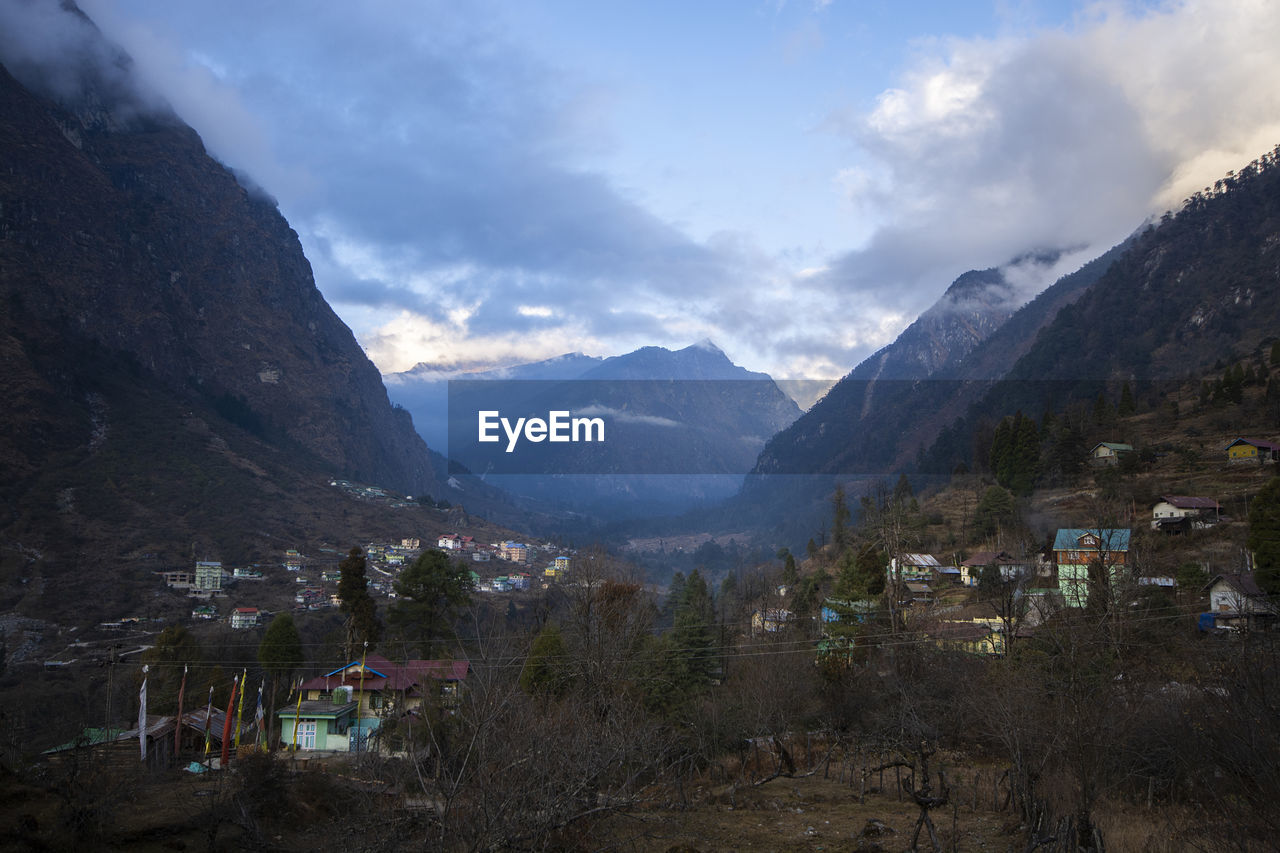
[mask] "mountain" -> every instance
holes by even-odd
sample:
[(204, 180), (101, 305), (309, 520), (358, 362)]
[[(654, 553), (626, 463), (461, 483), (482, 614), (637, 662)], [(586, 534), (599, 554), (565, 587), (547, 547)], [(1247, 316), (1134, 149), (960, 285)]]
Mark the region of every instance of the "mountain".
[(440, 366), (421, 363), (407, 371), (388, 374), (383, 377), (389, 395), (394, 404), (408, 411), (419, 434), (429, 446), (447, 452), (448, 426), (449, 383), (453, 381), (535, 381), (575, 379), (602, 363), (605, 359), (574, 352), (535, 362), (493, 367), (488, 365)]
[(443, 493), (426, 448), (406, 412), (392, 408), (377, 371), (317, 289), (299, 241), (273, 202), (208, 155), (198, 135), (169, 110), (138, 91), (129, 58), (107, 43), (75, 6), (53, 4), (78, 51), (42, 63), (27, 56), (0, 56), (0, 348), (5, 429), (0, 432), (1, 541), (15, 554), (111, 559), (136, 551), (190, 554), (193, 545), (249, 555), (273, 521), (296, 532), (323, 528), (340, 503), (330, 499), (329, 478), (357, 480), (413, 495)]
[(941, 298), (887, 346), (859, 364), (802, 417), (767, 443), (753, 472), (757, 474), (852, 474), (869, 476), (900, 469), (911, 462), (921, 443), (931, 442), (940, 426), (963, 412), (973, 381), (1002, 375), (1057, 308), (1079, 295), (1099, 274), (1096, 264), (1063, 278), (1025, 306), (1017, 307), (1019, 288), (1013, 283), (1011, 269), (1031, 267), (1047, 271), (1058, 261), (1059, 253), (1040, 253), (1015, 260), (1005, 267), (967, 272), (953, 281)]
[[(651, 346), (601, 361), (574, 378), (561, 381), (498, 377), (452, 381), (449, 388), (450, 457), (468, 470), (484, 476), (485, 480), (531, 499), (599, 517), (666, 513), (734, 493), (767, 439), (799, 416), (800, 410), (767, 375), (738, 367), (715, 345), (705, 341), (676, 351)], [(514, 423), (520, 417), (546, 417), (555, 410), (600, 421), (600, 439), (588, 443), (528, 441), (518, 445), (506, 437), (487, 445), (478, 434), (477, 417), (488, 410)], [(506, 376), (530, 375), (530, 371), (510, 372)]]
[(980, 421), (992, 422), (1019, 409), (1037, 415), (1050, 406), (1060, 411), (1072, 401), (1092, 403), (1102, 390), (1118, 394), (1119, 386), (1129, 381), (1135, 394), (1157, 403), (1165, 387), (1219, 372), (1222, 365), (1252, 354), (1276, 338), (1280, 304), (1280, 146), (1206, 191), (1189, 198), (1182, 208), (1131, 239), (1086, 292), (1054, 314), (1032, 343), (970, 409), (963, 423), (930, 450), (925, 465), (940, 471), (968, 458), (971, 449), (963, 438)]

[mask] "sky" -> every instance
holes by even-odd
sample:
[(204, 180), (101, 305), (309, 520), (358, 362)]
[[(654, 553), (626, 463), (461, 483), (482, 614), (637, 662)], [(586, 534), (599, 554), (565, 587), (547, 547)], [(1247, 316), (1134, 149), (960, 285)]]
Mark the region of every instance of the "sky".
[(677, 348), (709, 338), (739, 365), (788, 378), (837, 378), (893, 338), (965, 271), (1002, 265), (1031, 250), (1063, 250), (1059, 265), (1020, 279), (1024, 299), (1280, 140), (1280, 4), (1245, 0), (1102, 4), (1041, 0), (954, 3), (863, 0), (734, 0), (607, 2), (452, 0), (273, 0), (80, 0), (81, 8), (134, 57), (138, 76), (200, 133), (211, 153), (274, 197), (303, 243), (319, 288), (384, 374), (416, 365), (505, 364), (579, 351), (608, 357), (650, 344)]

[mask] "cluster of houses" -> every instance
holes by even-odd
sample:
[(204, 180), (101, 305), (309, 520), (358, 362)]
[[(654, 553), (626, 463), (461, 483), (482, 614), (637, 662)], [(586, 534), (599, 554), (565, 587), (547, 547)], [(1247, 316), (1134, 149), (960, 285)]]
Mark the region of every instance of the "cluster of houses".
[[(1060, 608), (1084, 608), (1101, 571), (1114, 589), (1127, 582), (1137, 587), (1177, 588), (1173, 577), (1132, 577), (1130, 572), (1131, 530), (1127, 528), (1059, 528), (1049, 553), (1016, 556), (1003, 551), (982, 551), (950, 566), (931, 554), (905, 553), (894, 555), (885, 570), (894, 605), (906, 621), (942, 645), (982, 654), (1003, 655), (1008, 631), (1033, 633), (1049, 614)], [(1251, 572), (1216, 574), (1199, 592), (1209, 599), (1209, 609), (1198, 618), (1201, 630), (1233, 631), (1280, 627), (1280, 607), (1260, 590)], [(1222, 521), (1222, 507), (1215, 499), (1167, 494), (1152, 507), (1151, 528), (1169, 533), (1210, 527)], [(880, 601), (842, 601), (827, 599), (818, 618), (821, 631), (820, 652), (841, 646), (839, 624), (864, 621), (884, 607)], [(963, 603), (965, 596), (946, 593), (950, 589), (978, 586), (986, 580), (996, 580), (1010, 593), (1005, 607)], [(796, 618), (793, 612), (781, 607), (757, 609), (752, 616), (751, 633), (760, 636), (782, 631)]]
[[(1241, 437), (1233, 440), (1222, 450), (1228, 463), (1242, 463), (1249, 462), (1257, 464), (1280, 461), (1280, 444), (1259, 439)], [(1101, 442), (1093, 447), (1090, 453), (1090, 461), (1096, 465), (1113, 465), (1118, 463), (1126, 456), (1134, 452), (1135, 448), (1128, 443), (1112, 442)]]

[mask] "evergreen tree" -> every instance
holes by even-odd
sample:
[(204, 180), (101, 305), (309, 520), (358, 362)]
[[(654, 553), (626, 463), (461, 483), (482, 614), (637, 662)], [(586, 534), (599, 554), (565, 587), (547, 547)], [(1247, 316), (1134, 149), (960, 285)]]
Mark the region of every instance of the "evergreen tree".
[(1114, 417), (1114, 412), (1109, 401), (1104, 392), (1100, 392), (1095, 400), (1093, 410), (1093, 421), (1096, 426), (1103, 427), (1108, 427), (1112, 424)]
[(281, 612), (275, 616), (266, 631), (258, 647), (257, 656), (260, 665), (268, 672), (286, 682), (291, 674), (302, 667), (305, 661), (300, 635), (297, 629), (292, 616), (289, 612)]
[(376, 604), (368, 592), (368, 582), (366, 574), (366, 557), (359, 547), (353, 547), (344, 560), (339, 563), (340, 576), (338, 585), (339, 609), (347, 617), (345, 654), (348, 660), (355, 660), (356, 651), (365, 649), (372, 650), (381, 636), (381, 625), (377, 619)]
[(460, 609), (470, 603), (472, 585), (469, 573), (461, 564), (451, 561), (443, 551), (429, 550), (420, 555), (411, 566), (404, 570), (394, 584), (396, 599), (388, 610), (388, 619), (399, 635), (416, 644), (424, 656), (430, 658), (439, 653), (443, 644), (454, 637), (454, 624)]
[[(149, 712), (159, 714), (176, 713), (180, 689), (185, 667), (198, 666), (203, 662), (203, 654), (199, 641), (182, 625), (174, 625), (166, 628), (158, 635), (153, 646), (141, 655), (142, 662), (149, 665), (148, 684), (148, 698)], [(188, 681), (188, 691), (193, 690), (195, 678)]]
[(671, 685), (670, 703), (681, 704), (710, 685), (718, 668), (715, 651), (716, 639), (713, 602), (704, 580), (699, 571), (694, 570), (687, 578), (683, 597), (675, 612), (673, 628), (666, 637), (666, 679)]
[(893, 494), (893, 500), (896, 504), (903, 505), (909, 504), (914, 498), (914, 493), (910, 482), (905, 473), (901, 473), (895, 486)]
[(1014, 499), (1010, 493), (999, 486), (991, 486), (984, 493), (975, 511), (975, 527), (980, 536), (991, 536), (998, 530), (1000, 526), (1013, 518), (1016, 510)]
[(850, 517), (850, 513), (846, 503), (845, 493), (842, 485), (837, 485), (832, 498), (833, 515), (832, 532), (832, 541), (838, 555), (843, 552), (847, 544), (847, 537), (846, 526)]
[(1272, 596), (1280, 595), (1280, 476), (1275, 476), (1251, 501), (1248, 514), (1249, 530), (1247, 544), (1254, 555), (1255, 579), (1263, 591)]
[(1120, 401), (1118, 405), (1117, 412), (1120, 417), (1128, 417), (1135, 414), (1136, 408), (1129, 382), (1125, 381), (1122, 387)]
[(566, 691), (571, 682), (568, 660), (569, 651), (559, 627), (554, 623), (547, 623), (534, 639), (519, 679), (521, 688), (531, 694), (545, 693), (558, 697)]
[(783, 584), (790, 588), (794, 587), (799, 577), (797, 564), (793, 555), (786, 550), (782, 578)]
[(267, 734), (269, 740), (275, 720), (274, 714), (277, 701), (283, 689), (288, 687), (294, 674), (304, 665), (305, 661), (301, 639), (292, 616), (289, 612), (281, 612), (275, 616), (266, 631), (257, 651), (257, 658), (268, 680), (268, 688), (266, 694)]

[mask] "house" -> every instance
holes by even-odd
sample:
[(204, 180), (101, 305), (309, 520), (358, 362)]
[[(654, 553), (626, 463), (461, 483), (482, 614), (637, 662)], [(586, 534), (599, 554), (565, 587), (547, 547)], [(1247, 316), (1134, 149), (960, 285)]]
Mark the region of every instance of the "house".
[(239, 607), (234, 609), (231, 616), (231, 627), (234, 629), (243, 629), (254, 628), (259, 625), (260, 612), (258, 608), (252, 607)]
[(1274, 625), (1280, 613), (1280, 609), (1257, 584), (1253, 573), (1223, 573), (1215, 576), (1204, 588), (1209, 597), (1209, 605), (1215, 628), (1249, 629), (1258, 627), (1262, 624)]
[(891, 583), (899, 574), (901, 582), (914, 582), (927, 583), (933, 579), (936, 571), (942, 567), (939, 561), (933, 556), (926, 554), (905, 553), (892, 558), (887, 569), (887, 578)]
[(233, 578), (239, 580), (263, 580), (263, 573), (259, 570), (249, 567), (238, 567), (233, 570)]
[(933, 602), (933, 592), (929, 584), (923, 582), (917, 583), (906, 583), (906, 594), (903, 599), (903, 603), (918, 604), (927, 604)]
[(193, 594), (207, 596), (221, 593), (223, 572), (221, 563), (217, 561), (198, 561), (195, 565), (194, 577), (191, 588)]
[(757, 609), (752, 616), (752, 633), (754, 637), (766, 633), (776, 633), (784, 629), (787, 624), (792, 620), (794, 614), (789, 610), (778, 608), (770, 608), (766, 609)]
[(1059, 586), (1068, 607), (1082, 607), (1087, 604), (1089, 589), (1089, 570), (1091, 565), (1104, 567), (1108, 573), (1113, 587), (1123, 574), (1130, 542), (1130, 529), (1059, 529), (1055, 538), (1054, 550)]
[(437, 548), (445, 550), (461, 550), (463, 547), (462, 537), (456, 534), (447, 534), (440, 536), (437, 542)]
[(284, 568), (289, 571), (300, 571), (303, 563), (303, 556), (295, 549), (288, 549), (285, 553), (283, 564)]
[(570, 557), (566, 556), (558, 556), (554, 559), (553, 564), (554, 568), (561, 572), (567, 572), (570, 567)]
[(193, 580), (193, 572), (184, 570), (173, 570), (160, 572), (167, 587), (175, 589), (188, 589), (192, 586)]
[(1203, 529), (1213, 525), (1221, 518), (1222, 508), (1215, 499), (1203, 497), (1165, 495), (1153, 506), (1151, 528), (1170, 532), (1188, 529)]
[(1002, 656), (1005, 650), (1004, 627), (998, 620), (982, 620), (945, 620), (937, 622), (925, 629), (926, 633), (939, 647), (988, 656)]
[(1090, 460), (1093, 465), (1113, 465), (1119, 462), (1122, 456), (1133, 452), (1134, 448), (1128, 443), (1101, 442), (1090, 451)]
[[(277, 714), (280, 724), (280, 744), (290, 749), (295, 748), (301, 751), (352, 751), (353, 742), (362, 734), (362, 730), (356, 728), (357, 738), (352, 738), (352, 728), (357, 718), (356, 714), (358, 703), (352, 700), (344, 701), (351, 693), (338, 690), (330, 699), (306, 700), (280, 708)], [(356, 745), (363, 744), (362, 738)]]
[(1224, 448), (1229, 462), (1255, 462), (1259, 464), (1267, 462), (1276, 462), (1280, 457), (1280, 444), (1262, 440), (1245, 438), (1237, 438)]
[(471, 558), (473, 562), (487, 562), (491, 560), (491, 551), (484, 549), (479, 549), (471, 553)]
[(967, 586), (976, 586), (980, 582), (983, 570), (989, 567), (995, 567), (999, 572), (1002, 580), (1007, 581), (1031, 575), (1032, 569), (1030, 561), (1016, 558), (1003, 551), (978, 551), (961, 563), (959, 568), (961, 582)]
[(499, 558), (505, 560), (513, 562), (523, 563), (527, 561), (529, 552), (529, 546), (525, 544), (510, 541), (506, 541), (499, 546), (498, 553)]
[(415, 551), (421, 549), (421, 539), (414, 537), (402, 538), (400, 547), (406, 550)]
[(959, 567), (951, 566), (940, 566), (934, 573), (932, 580), (938, 583), (955, 584), (960, 584), (963, 579), (963, 573)]
[(146, 741), (145, 767), (155, 769), (168, 767), (173, 758), (175, 720), (173, 716), (146, 715), (142, 737), (137, 724), (130, 730), (85, 728), (81, 736), (70, 742), (46, 750), (41, 754), (55, 765), (76, 759), (86, 750), (107, 767), (135, 767), (142, 763), (141, 739)]
[(874, 615), (878, 607), (878, 602), (872, 599), (854, 600), (844, 600), (829, 598), (824, 601), (820, 614), (820, 620), (824, 626), (831, 623), (854, 621), (861, 624)]
[[(362, 662), (354, 661), (329, 673), (303, 682), (304, 708), (308, 702), (346, 703), (350, 698), (358, 709), (353, 713), (363, 737), (377, 729), (379, 720), (387, 715), (415, 710), (428, 698), (437, 698), (447, 707), (457, 702), (461, 687), (470, 671), (469, 662), (453, 660), (409, 660), (402, 664), (392, 662), (381, 655), (371, 654)], [(335, 727), (343, 723), (339, 717), (333, 717)], [(315, 748), (336, 749), (335, 745)]]

